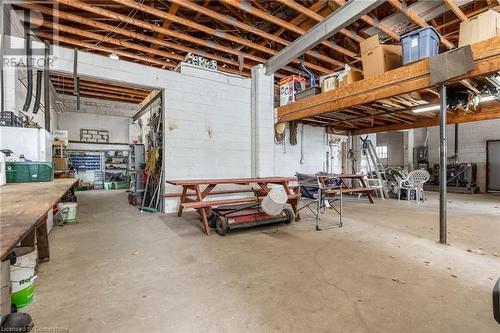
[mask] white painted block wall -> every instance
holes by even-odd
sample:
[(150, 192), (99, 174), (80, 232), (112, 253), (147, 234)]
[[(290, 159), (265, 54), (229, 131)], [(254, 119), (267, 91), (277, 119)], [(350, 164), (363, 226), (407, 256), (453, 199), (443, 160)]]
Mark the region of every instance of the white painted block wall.
[[(128, 62), (112, 60), (106, 57), (80, 52), (79, 57), (79, 72), (83, 76), (145, 86), (165, 91), (165, 114), (164, 151), (165, 179), (172, 179), (249, 177), (252, 173), (252, 142), (251, 83), (250, 79), (223, 73), (183, 66), (180, 73), (158, 69)], [(307, 136), (304, 143), (311, 149), (304, 165), (300, 165), (296, 147), (292, 154), (281, 156), (274, 144), (273, 137), (274, 116), (273, 111), (272, 84), (271, 89), (261, 92), (256, 100), (262, 110), (259, 121), (253, 130), (257, 130), (256, 140), (260, 147), (257, 152), (260, 159), (258, 166), (259, 176), (276, 175), (292, 175), (297, 171), (316, 172), (320, 170), (326, 151), (323, 141), (323, 129), (306, 129), (306, 133), (311, 133), (311, 143)], [(71, 74), (73, 68), (73, 51), (55, 46), (54, 53), (57, 57), (52, 69)], [(171, 212), (177, 209), (177, 200), (165, 200), (165, 212)], [(180, 192), (179, 188), (165, 186), (165, 192)], [(311, 153), (318, 148), (318, 153)]]
[[(465, 123), (459, 124), (458, 157), (460, 163), (477, 163), (477, 181), (480, 191), (484, 192), (486, 188), (486, 140), (500, 140), (500, 118), (493, 120)], [(429, 158), (431, 167), (435, 164), (439, 163), (439, 127), (431, 127), (429, 130)], [(447, 125), (448, 155), (450, 158), (454, 153), (454, 125)], [(419, 146), (424, 144), (425, 136), (425, 129), (415, 130), (415, 147)]]
[(68, 139), (71, 141), (80, 141), (80, 129), (94, 129), (107, 130), (109, 134), (109, 142), (114, 143), (129, 143), (129, 118), (86, 113), (74, 112), (66, 112), (59, 115), (59, 128), (63, 130), (68, 130)]
[[(274, 174), (278, 176), (293, 176), (296, 172), (310, 174), (314, 174), (320, 171), (325, 171), (326, 153), (330, 151), (330, 148), (325, 137), (325, 132), (324, 128), (298, 125), (297, 134), (297, 145), (293, 145), (289, 144), (290, 132), (287, 126), (285, 143), (280, 145), (274, 145)], [(341, 157), (337, 154), (334, 169), (334, 173), (342, 173), (341, 162)], [(301, 164), (301, 147), (302, 127), (304, 131), (303, 150), (303, 159)]]

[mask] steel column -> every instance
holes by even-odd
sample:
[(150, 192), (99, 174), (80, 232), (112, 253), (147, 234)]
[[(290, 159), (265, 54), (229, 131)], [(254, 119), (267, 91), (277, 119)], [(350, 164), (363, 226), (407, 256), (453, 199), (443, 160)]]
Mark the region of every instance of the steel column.
[(364, 15), (386, 1), (384, 0), (364, 0), (362, 1), (350, 1), (328, 16), (322, 21), (317, 24), (312, 28), (270, 59), (265, 63), (266, 74), (272, 74), (295, 59), (316, 46), (326, 39), (332, 36)]
[(439, 242), (443, 244), (447, 244), (447, 146), (446, 131), (447, 113), (446, 90), (446, 85), (442, 84), (440, 87), (440, 151), (439, 174)]

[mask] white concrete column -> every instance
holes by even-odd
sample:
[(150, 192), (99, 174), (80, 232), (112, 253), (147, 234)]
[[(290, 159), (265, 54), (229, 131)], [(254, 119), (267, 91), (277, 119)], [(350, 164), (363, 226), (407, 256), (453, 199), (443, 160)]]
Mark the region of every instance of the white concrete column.
[(252, 76), (251, 95), (251, 134), (252, 138), (251, 143), (251, 173), (253, 177), (262, 177), (273, 176), (274, 164), (273, 148), (274, 142), (274, 89), (273, 91), (274, 75), (265, 75), (265, 70), (264, 65), (260, 64), (253, 67), (251, 71)]

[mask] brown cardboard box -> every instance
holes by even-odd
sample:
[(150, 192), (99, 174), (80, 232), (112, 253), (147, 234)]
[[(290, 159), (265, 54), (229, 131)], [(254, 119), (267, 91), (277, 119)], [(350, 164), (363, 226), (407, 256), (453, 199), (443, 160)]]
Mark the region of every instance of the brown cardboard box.
[(400, 67), (402, 65), (401, 52), (401, 46), (397, 45), (379, 45), (379, 46), (366, 53), (362, 53), (361, 56), (363, 68), (364, 77), (368, 78), (381, 73)]
[(359, 81), (363, 79), (363, 76), (361, 72), (357, 71), (351, 70), (347, 75), (343, 77), (340, 81), (338, 85), (339, 87), (343, 87), (354, 82)]
[(500, 35), (500, 14), (493, 10), (488, 10), (467, 21), (460, 24), (459, 41), (458, 46), (461, 47), (465, 45), (473, 44)]
[(373, 36), (364, 40), (365, 41), (360, 42), (360, 49), (361, 53), (365, 53), (370, 51), (379, 46), (380, 45), (379, 40), (379, 35), (377, 34)]
[(321, 87), (321, 91), (324, 92), (326, 92), (337, 88), (338, 86), (338, 81), (337, 76), (335, 76), (323, 80)]
[(56, 170), (66, 170), (68, 169), (68, 165), (67, 160), (66, 158), (53, 158), (54, 168)]

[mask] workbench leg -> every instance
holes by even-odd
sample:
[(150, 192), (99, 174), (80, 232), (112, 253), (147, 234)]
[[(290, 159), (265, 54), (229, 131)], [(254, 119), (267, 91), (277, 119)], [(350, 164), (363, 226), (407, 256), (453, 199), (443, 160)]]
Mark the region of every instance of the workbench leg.
[(47, 223), (47, 217), (45, 217), (45, 221), (39, 224), (36, 228), (36, 241), (37, 245), (38, 255), (39, 262), (45, 262), (50, 260), (49, 242), (48, 238)]
[(184, 203), (187, 196), (187, 188), (185, 187), (183, 187), (183, 189), (179, 204), (178, 211), (178, 216), (180, 217), (182, 216), (183, 208), (182, 204)]
[(36, 234), (35, 229), (33, 229), (21, 240), (20, 245), (22, 247), (35, 247), (35, 236)]
[[(205, 208), (201, 208), (199, 211), (201, 215), (203, 226), (204, 233), (207, 235), (209, 234), (209, 230), (208, 221), (207, 211)], [(198, 202), (202, 202), (203, 201), (203, 197), (198, 184), (195, 188), (197, 198)]]

